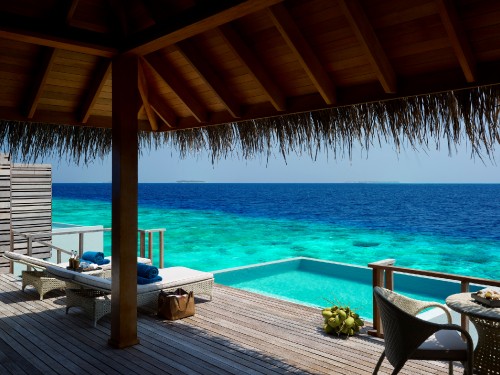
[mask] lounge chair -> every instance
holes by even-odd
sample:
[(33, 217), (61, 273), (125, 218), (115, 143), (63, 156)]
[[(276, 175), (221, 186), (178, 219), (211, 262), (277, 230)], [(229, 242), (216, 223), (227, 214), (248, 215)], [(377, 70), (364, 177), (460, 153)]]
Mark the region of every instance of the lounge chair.
[[(5, 258), (11, 261), (33, 267), (38, 270), (30, 271), (22, 271), (22, 290), (24, 291), (26, 286), (31, 285), (36, 289), (40, 296), (40, 300), (43, 300), (44, 295), (51, 290), (59, 289), (63, 289), (67, 286), (65, 282), (55, 278), (46, 272), (46, 267), (55, 266), (65, 269), (68, 263), (64, 263), (56, 264), (37, 258), (8, 251), (3, 254)], [(108, 274), (111, 269), (111, 262), (101, 267), (103, 271)], [(150, 259), (138, 257), (138, 262), (149, 264), (151, 264)], [(106, 259), (111, 259), (111, 257), (107, 257)]]
[[(415, 300), (380, 287), (375, 287), (373, 292), (380, 311), (384, 333), (384, 339), (385, 349), (381, 355), (373, 374), (377, 374), (385, 356), (394, 367), (392, 374), (397, 374), (408, 360), (438, 360), (449, 361), (449, 375), (453, 374), (452, 361), (461, 361), (464, 365), (466, 374), (472, 375), (473, 361), (473, 343), (469, 333), (457, 325), (451, 323), (451, 316), (444, 306), (436, 303)], [(415, 316), (419, 312), (428, 307), (441, 307), (445, 312), (448, 319), (448, 324), (439, 324), (426, 321)], [(465, 338), (463, 342), (460, 333)]]
[[(81, 289), (76, 289), (70, 288), (65, 290), (67, 294), (66, 309), (66, 314), (71, 307), (80, 307), (90, 316), (93, 321), (94, 327), (99, 319), (111, 311), (111, 301), (110, 296), (112, 283), (111, 279), (80, 273), (60, 267), (49, 266), (46, 270), (50, 275), (62, 281), (69, 282), (74, 285), (78, 285)], [(181, 287), (188, 292), (193, 291), (196, 296), (205, 295), (212, 299), (212, 292), (214, 281), (213, 273), (199, 271), (184, 267), (171, 267), (167, 268), (159, 269), (159, 275), (163, 280), (151, 284), (137, 285), (137, 303), (138, 307), (145, 306), (157, 307), (158, 297), (161, 290), (171, 291)]]

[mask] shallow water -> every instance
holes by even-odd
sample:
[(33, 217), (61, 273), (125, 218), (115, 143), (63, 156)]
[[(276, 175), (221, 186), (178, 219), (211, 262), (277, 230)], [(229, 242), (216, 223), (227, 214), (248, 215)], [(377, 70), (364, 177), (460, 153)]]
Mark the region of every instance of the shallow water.
[[(394, 258), (397, 265), (495, 279), (500, 279), (500, 185), (330, 184), (139, 184), (139, 227), (145, 229), (162, 227), (167, 229), (165, 239), (166, 265), (182, 265), (204, 270), (214, 270), (300, 256), (364, 265), (381, 259)], [(96, 225), (111, 226), (110, 184), (53, 184), (53, 221), (84, 225)], [(106, 236), (106, 252), (110, 254), (110, 240)]]

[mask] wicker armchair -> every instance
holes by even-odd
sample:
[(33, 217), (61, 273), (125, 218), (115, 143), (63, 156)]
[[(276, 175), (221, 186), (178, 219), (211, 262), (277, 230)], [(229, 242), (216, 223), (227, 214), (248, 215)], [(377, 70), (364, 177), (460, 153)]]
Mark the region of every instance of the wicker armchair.
[[(464, 365), (467, 374), (472, 375), (473, 351), (473, 343), (469, 334), (459, 326), (451, 323), (451, 316), (444, 306), (435, 303), (415, 300), (380, 287), (374, 287), (375, 299), (380, 311), (384, 333), (385, 348), (377, 364), (373, 374), (377, 374), (385, 356), (394, 367), (392, 374), (397, 374), (409, 359), (420, 360), (440, 360), (449, 361), (449, 374), (453, 373), (452, 361), (461, 361)], [(448, 324), (437, 324), (423, 320), (415, 316), (419, 312), (428, 307), (439, 307), (446, 311), (448, 319)], [(459, 332), (465, 337), (465, 343), (461, 338)]]

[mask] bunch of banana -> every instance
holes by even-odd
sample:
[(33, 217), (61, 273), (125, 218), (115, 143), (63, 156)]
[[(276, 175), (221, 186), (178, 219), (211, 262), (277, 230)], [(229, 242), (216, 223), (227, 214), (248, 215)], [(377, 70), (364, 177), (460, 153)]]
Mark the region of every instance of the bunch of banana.
[(326, 308), (321, 311), (324, 318), (324, 323), (323, 327), (326, 333), (336, 333), (337, 335), (344, 334), (348, 336), (351, 336), (358, 332), (365, 322), (360, 318), (358, 314), (353, 311), (348, 307), (335, 305), (330, 308)]

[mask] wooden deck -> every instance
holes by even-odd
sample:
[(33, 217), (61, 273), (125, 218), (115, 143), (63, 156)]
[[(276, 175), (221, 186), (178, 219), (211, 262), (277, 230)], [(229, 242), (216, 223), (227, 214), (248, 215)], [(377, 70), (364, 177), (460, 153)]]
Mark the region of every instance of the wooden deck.
[[(138, 324), (140, 344), (122, 351), (107, 346), (110, 328), (109, 316), (100, 320), (94, 329), (89, 320), (76, 308), (65, 314), (65, 297), (63, 292), (50, 292), (43, 301), (39, 301), (37, 293), (31, 288), (22, 293), (20, 280), (12, 275), (2, 274), (0, 278), (0, 374), (155, 374), (338, 374), (371, 374), (383, 347), (382, 341), (363, 334), (346, 340), (324, 334), (320, 328), (322, 321), (319, 310), (217, 285), (212, 302), (197, 301), (195, 316), (181, 321), (170, 322), (157, 319), (153, 313), (140, 312)], [(409, 361), (401, 374), (447, 374), (447, 364), (438, 362)], [(392, 367), (385, 361), (381, 373), (391, 373)], [(463, 369), (457, 364), (455, 374), (463, 374)]]

